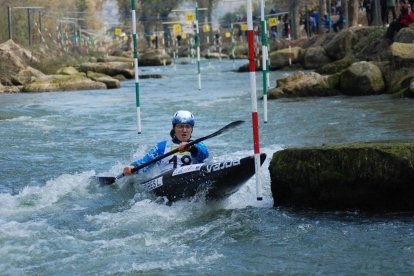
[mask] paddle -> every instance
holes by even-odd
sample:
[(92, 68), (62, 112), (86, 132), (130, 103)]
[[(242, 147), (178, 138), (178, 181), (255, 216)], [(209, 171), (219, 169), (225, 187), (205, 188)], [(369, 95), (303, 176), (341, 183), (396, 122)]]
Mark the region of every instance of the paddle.
[[(245, 121), (239, 120), (231, 123), (230, 123), (217, 131), (211, 134), (197, 139), (188, 143), (186, 147), (190, 147), (195, 144), (205, 140), (219, 135), (243, 123)], [(131, 170), (133, 173), (158, 161), (171, 155), (178, 152), (180, 150), (177, 148), (169, 152), (157, 157), (152, 160), (148, 162), (135, 167)], [(117, 180), (125, 176), (123, 173), (115, 177), (102, 176), (98, 176), (96, 177), (100, 185), (111, 185)]]

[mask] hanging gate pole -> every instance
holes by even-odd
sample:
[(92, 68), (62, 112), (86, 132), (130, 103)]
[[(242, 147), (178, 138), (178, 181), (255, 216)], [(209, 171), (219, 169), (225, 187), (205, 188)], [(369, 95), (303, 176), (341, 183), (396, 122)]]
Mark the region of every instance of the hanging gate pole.
[(263, 83), (263, 92), (264, 114), (264, 123), (267, 123), (268, 119), (267, 108), (267, 98), (268, 76), (268, 49), (267, 34), (266, 21), (264, 11), (264, 0), (261, 0), (261, 30), (262, 52), (262, 61)]
[(256, 190), (257, 200), (262, 200), (262, 185), (261, 181), (260, 158), (260, 150), (259, 135), (258, 116), (257, 107), (256, 86), (255, 65), (254, 42), (253, 22), (252, 17), (252, 0), (247, 0), (247, 18), (248, 28), (247, 33), (248, 41), (249, 63), (250, 80), (251, 92), (252, 116), (253, 135), (254, 151), (255, 162), (256, 180)]
[(141, 134), (141, 121), (140, 110), (139, 87), (138, 66), (138, 55), (137, 44), (136, 23), (136, 15), (135, 8), (136, 10), (135, 0), (131, 0), (132, 10), (132, 19), (133, 39), (133, 44), (134, 48), (133, 52), (134, 60), (135, 83), (136, 100), (137, 126), (138, 134)]

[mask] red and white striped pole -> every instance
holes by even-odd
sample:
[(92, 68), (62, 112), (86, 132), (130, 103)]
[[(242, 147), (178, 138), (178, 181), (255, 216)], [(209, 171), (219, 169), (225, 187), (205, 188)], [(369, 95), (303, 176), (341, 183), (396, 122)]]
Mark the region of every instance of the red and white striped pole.
[(252, 8), (252, 0), (247, 0), (247, 23), (248, 27), (247, 34), (248, 43), (249, 63), (250, 84), (251, 90), (252, 119), (253, 133), (254, 155), (255, 160), (256, 182), (256, 190), (257, 200), (262, 200), (262, 185), (261, 181), (260, 160), (260, 149), (259, 136), (258, 115), (257, 108), (256, 85), (256, 75), (254, 47), (254, 33), (253, 29)]

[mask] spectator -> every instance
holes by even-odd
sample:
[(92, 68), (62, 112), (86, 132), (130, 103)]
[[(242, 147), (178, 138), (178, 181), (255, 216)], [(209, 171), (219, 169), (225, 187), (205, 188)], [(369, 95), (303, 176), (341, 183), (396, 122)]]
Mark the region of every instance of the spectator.
[(386, 39), (387, 37), (391, 43), (393, 40), (394, 34), (400, 30), (401, 29), (407, 27), (413, 22), (414, 22), (414, 19), (409, 15), (407, 7), (402, 6), (404, 7), (401, 8), (401, 13), (397, 20), (393, 21), (389, 26), (386, 32)]
[(313, 20), (312, 28), (312, 32), (316, 34), (319, 32), (319, 14), (317, 10), (315, 9), (312, 14)]
[(408, 9), (409, 15), (411, 12), (411, 5), (409, 3), (408, 4), (406, 0), (400, 0), (400, 7), (402, 8), (404, 6)]
[(336, 10), (337, 14), (341, 14), (340, 13), (342, 10), (342, 5), (341, 0), (337, 0), (336, 3)]
[(372, 25), (373, 20), (372, 13), (372, 9), (371, 0), (364, 0), (363, 3), (363, 7), (365, 10), (367, 19), (367, 23), (369, 26)]
[(325, 28), (328, 30), (325, 32), (330, 32), (331, 30), (332, 24), (332, 20), (331, 22), (330, 16), (329, 16), (325, 14), (322, 19), (322, 24), (323, 28)]
[(345, 24), (345, 20), (343, 12), (340, 9), (339, 13), (339, 17), (337, 21), (333, 24), (333, 28), (335, 32), (339, 32), (338, 31), (343, 29)]
[(396, 0), (387, 0), (386, 2), (387, 7), (386, 18), (386, 22), (388, 23), (389, 14), (390, 10), (392, 12), (393, 20), (394, 21), (395, 21), (397, 17), (396, 12), (395, 5), (396, 7)]
[[(387, 8), (387, 1), (389, 0), (380, 0), (381, 16), (382, 21), (384, 25), (388, 23), (388, 18), (387, 13), (388, 15)], [(375, 4), (375, 1), (374, 2)]]
[[(277, 25), (273, 26), (270, 29), (271, 33), (271, 37), (272, 41), (276, 40), (277, 36)], [(270, 12), (271, 16), (272, 15), (276, 14), (276, 11), (273, 7)]]

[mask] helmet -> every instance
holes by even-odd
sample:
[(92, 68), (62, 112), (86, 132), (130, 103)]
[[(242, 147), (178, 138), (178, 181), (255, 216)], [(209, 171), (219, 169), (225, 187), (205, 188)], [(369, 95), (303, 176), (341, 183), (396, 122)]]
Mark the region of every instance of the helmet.
[(194, 116), (191, 112), (183, 110), (178, 110), (173, 116), (172, 120), (172, 124), (173, 126), (178, 123), (186, 124), (190, 124), (192, 126), (196, 125), (195, 124), (195, 120)]

